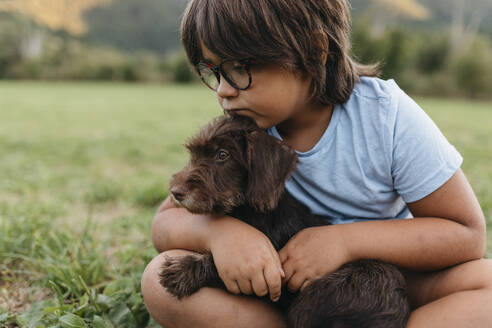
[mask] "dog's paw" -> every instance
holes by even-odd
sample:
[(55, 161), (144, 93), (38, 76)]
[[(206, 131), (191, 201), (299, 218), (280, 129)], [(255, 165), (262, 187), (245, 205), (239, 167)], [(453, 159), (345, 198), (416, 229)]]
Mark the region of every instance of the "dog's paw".
[(201, 263), (204, 256), (198, 255), (185, 255), (187, 256), (179, 257), (167, 258), (162, 267), (160, 274), (160, 282), (171, 294), (179, 299), (191, 295), (197, 291), (202, 287), (197, 275), (197, 270), (200, 270)]

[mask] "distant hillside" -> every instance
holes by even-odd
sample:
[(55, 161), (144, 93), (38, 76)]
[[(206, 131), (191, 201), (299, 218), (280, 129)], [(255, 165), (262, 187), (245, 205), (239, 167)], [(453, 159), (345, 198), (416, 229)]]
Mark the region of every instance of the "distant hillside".
[(118, 48), (126, 50), (139, 50), (144, 49), (164, 53), (172, 51), (179, 47), (179, 22), (187, 2), (187, 0), (114, 0), (109, 7), (105, 7), (97, 8), (87, 13), (85, 18), (89, 26), (89, 31), (87, 37), (88, 41), (105, 44), (109, 44)]
[[(112, 45), (120, 49), (129, 50), (147, 49), (161, 53), (171, 52), (179, 48), (179, 23), (183, 12), (188, 0), (114, 0), (109, 7), (98, 8), (86, 13), (85, 18), (89, 26), (88, 41)], [(398, 23), (420, 29), (448, 29), (451, 21), (451, 15), (449, 11), (452, 0), (417, 0), (423, 5), (428, 8), (432, 16), (428, 21), (411, 21), (399, 20)], [(482, 22), (480, 32), (492, 36), (492, 9), (491, 0), (469, 0), (465, 9), (469, 11), (468, 19), (473, 10), (480, 8), (485, 16)], [(354, 20), (368, 14), (367, 8), (371, 4), (371, 0), (350, 0), (353, 10)]]
[[(421, 28), (433, 28), (448, 29), (452, 19), (451, 12), (452, 0), (417, 0), (431, 12), (431, 17), (429, 20), (425, 21), (412, 22), (412, 21), (399, 20), (398, 24)], [(481, 23), (479, 32), (489, 36), (492, 38), (492, 16), (492, 4), (491, 0), (470, 0), (466, 2), (465, 8), (465, 21), (469, 22), (474, 11), (479, 10), (483, 18)], [(352, 7), (352, 12), (355, 20), (366, 14), (371, 1), (367, 0), (349, 0)]]

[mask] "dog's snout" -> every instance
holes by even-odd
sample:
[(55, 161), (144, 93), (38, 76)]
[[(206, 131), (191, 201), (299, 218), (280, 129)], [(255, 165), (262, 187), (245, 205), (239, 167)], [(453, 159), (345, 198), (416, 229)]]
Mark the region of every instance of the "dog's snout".
[(185, 198), (186, 194), (186, 190), (182, 187), (178, 186), (173, 186), (170, 190), (173, 196), (176, 200), (181, 201)]

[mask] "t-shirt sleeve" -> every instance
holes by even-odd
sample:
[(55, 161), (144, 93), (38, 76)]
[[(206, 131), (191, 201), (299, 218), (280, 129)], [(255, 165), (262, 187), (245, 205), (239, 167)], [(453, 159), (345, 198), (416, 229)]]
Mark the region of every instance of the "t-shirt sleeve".
[(411, 98), (402, 91), (398, 90), (394, 105), (396, 109), (394, 120), (392, 144), (392, 156), (391, 169), (394, 187), (406, 203), (417, 201), (428, 195), (440, 187), (452, 177), (462, 164), (463, 158), (455, 148), (448, 141), (436, 125), (420, 106), (415, 103)]

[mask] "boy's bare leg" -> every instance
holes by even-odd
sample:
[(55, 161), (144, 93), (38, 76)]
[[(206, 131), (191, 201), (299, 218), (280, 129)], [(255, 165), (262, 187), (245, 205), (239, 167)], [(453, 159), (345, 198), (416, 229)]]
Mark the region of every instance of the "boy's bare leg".
[(492, 327), (492, 260), (485, 259), (467, 262), (435, 273), (424, 273), (409, 275), (407, 279), (411, 301), (417, 308), (411, 315), (407, 328), (423, 328), (430, 327), (434, 328), (445, 327), (473, 328)]
[(205, 328), (210, 327), (219, 328), (223, 327), (246, 328), (256, 327), (261, 328), (285, 328), (285, 323), (281, 314), (269, 304), (253, 297), (233, 295), (219, 289), (203, 288), (191, 296), (179, 301), (171, 295), (160, 285), (158, 274), (166, 255), (171, 257), (187, 255), (192, 252), (181, 250), (173, 250), (158, 254), (147, 266), (142, 277), (142, 291), (147, 309), (153, 318), (160, 324), (167, 328), (175, 328), (196, 327)]

